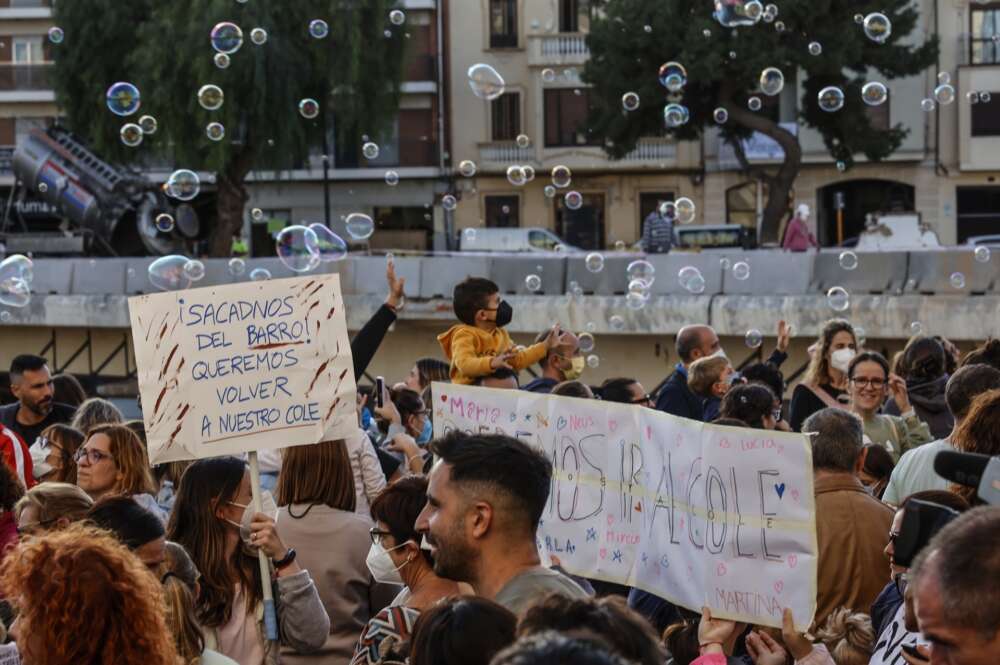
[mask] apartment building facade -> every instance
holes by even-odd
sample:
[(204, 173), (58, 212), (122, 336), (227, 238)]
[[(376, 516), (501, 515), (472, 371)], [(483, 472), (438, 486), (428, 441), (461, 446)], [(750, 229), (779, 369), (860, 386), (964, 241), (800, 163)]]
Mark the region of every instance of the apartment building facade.
[[(477, 176), (454, 181), (459, 203), (455, 212), (457, 228), (536, 226), (551, 229), (571, 244), (586, 248), (610, 248), (640, 239), (643, 221), (659, 200), (686, 196), (698, 203), (698, 223), (758, 225), (766, 194), (763, 185), (740, 172), (733, 150), (711, 129), (697, 143), (646, 138), (623, 160), (607, 160), (597, 138), (585, 133), (588, 89), (579, 79), (579, 71), (590, 55), (585, 40), (592, 12), (587, 0), (474, 0), (451, 4), (448, 11), (451, 96), (450, 116), (463, 119), (453, 124), (452, 164), (468, 158), (478, 164)], [(913, 211), (949, 245), (976, 235), (1000, 232), (1000, 55), (1000, 2), (922, 0), (917, 36), (938, 34), (942, 45), (939, 65), (921, 75), (887, 82), (890, 101), (872, 110), (872, 122), (888, 127), (901, 123), (911, 131), (901, 147), (886, 161), (873, 165), (860, 160), (854, 168), (842, 173), (826, 151), (819, 133), (798, 123), (797, 103), (803, 94), (795, 73), (786, 72), (786, 88), (769, 112), (799, 136), (805, 162), (793, 191), (797, 201), (809, 204), (816, 212), (817, 234), (824, 245), (837, 245), (836, 210), (840, 200), (844, 210), (843, 239), (859, 235), (868, 212)], [(477, 63), (491, 64), (506, 80), (506, 93), (490, 103), (474, 96), (467, 82), (466, 68)], [(569, 166), (574, 176), (571, 188), (583, 195), (583, 206), (568, 211), (562, 189), (551, 199), (544, 191), (555, 165)], [(921, 100), (932, 95), (938, 72), (948, 72), (958, 92), (956, 101), (929, 114), (921, 109)], [(522, 187), (508, 183), (505, 170), (512, 164), (532, 166), (537, 177)], [(767, 141), (753, 141), (749, 153), (752, 163), (779, 163)], [(967, 91), (991, 92), (991, 102), (971, 104)]]

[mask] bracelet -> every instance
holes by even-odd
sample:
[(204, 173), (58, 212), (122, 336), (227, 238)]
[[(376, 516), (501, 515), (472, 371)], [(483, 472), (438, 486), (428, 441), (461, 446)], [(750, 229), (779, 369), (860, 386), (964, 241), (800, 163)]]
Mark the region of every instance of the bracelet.
[(276, 570), (280, 570), (288, 566), (296, 560), (296, 552), (294, 548), (289, 548), (283, 558), (279, 560), (273, 560), (273, 564)]
[(407, 457), (406, 460), (407, 466), (409, 467), (413, 459), (422, 459), (422, 454), (414, 454), (414, 455)]
[(700, 643), (699, 644), (699, 649), (704, 648), (711, 645), (716, 645), (723, 646), (723, 643), (715, 641), (712, 642)]

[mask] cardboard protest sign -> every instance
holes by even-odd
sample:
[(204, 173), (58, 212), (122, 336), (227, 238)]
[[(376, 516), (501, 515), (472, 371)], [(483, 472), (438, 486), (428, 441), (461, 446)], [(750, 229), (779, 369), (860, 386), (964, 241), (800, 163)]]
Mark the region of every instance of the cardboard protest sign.
[(816, 604), (817, 551), (811, 451), (807, 438), (800, 434), (713, 426), (637, 406), (546, 395), (434, 383), (433, 425), (437, 436), (456, 430), (478, 433), (501, 433), (516, 437), (541, 449), (554, 466), (550, 497), (537, 534), (540, 552), (557, 555), (566, 569), (575, 574), (638, 587), (693, 610), (709, 605), (714, 616), (780, 627), (784, 607), (792, 607), (797, 626), (803, 630), (812, 622)]
[(338, 274), (246, 283), (141, 296), (129, 299), (131, 325), (151, 464), (310, 444), (346, 436), (357, 429), (354, 374)]

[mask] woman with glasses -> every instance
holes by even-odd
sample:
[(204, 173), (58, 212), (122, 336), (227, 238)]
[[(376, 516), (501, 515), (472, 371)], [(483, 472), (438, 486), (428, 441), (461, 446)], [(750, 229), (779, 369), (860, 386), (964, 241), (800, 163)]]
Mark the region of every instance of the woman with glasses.
[(168, 515), (157, 505), (154, 495), (155, 489), (145, 448), (135, 432), (123, 425), (106, 424), (92, 428), (88, 433), (86, 442), (77, 452), (77, 483), (95, 502), (105, 496), (120, 495), (132, 497), (139, 505), (148, 510), (165, 522)]
[[(371, 545), (369, 538), (370, 518), (355, 513), (355, 487), (346, 445), (341, 439), (310, 445), (287, 448), (282, 451), (282, 463), (277, 486), (277, 499), (282, 540), (297, 551), (300, 564), (310, 571), (316, 581), (316, 586), (330, 620), (330, 631), (322, 648), (308, 655), (297, 654), (288, 647), (281, 647), (281, 663), (296, 664), (338, 662), (348, 662), (353, 655), (355, 643), (359, 634), (380, 604), (373, 605), (378, 588), (365, 562)], [(394, 592), (384, 588), (382, 596)]]
[(641, 383), (632, 378), (616, 378), (607, 380), (598, 388), (598, 393), (603, 401), (609, 402), (631, 404), (652, 408), (654, 404), (650, 395), (646, 393)]
[(47, 482), (35, 486), (27, 491), (14, 507), (18, 531), (21, 537), (37, 535), (47, 531), (63, 529), (75, 522), (81, 521), (93, 505), (93, 500), (79, 486), (56, 482)]
[[(323, 647), (330, 632), (330, 622), (312, 578), (299, 564), (296, 550), (285, 545), (273, 516), (253, 510), (250, 477), (243, 460), (235, 457), (218, 457), (194, 461), (184, 473), (167, 530), (168, 540), (176, 542), (188, 551), (201, 575), (195, 613), (204, 630), (206, 645), (243, 665), (272, 665), (285, 661), (276, 645), (265, 638), (263, 593), (258, 551), (262, 551), (270, 561), (269, 570), (281, 644), (301, 653), (311, 653)], [(274, 502), (266, 492), (261, 503)]]
[[(910, 404), (905, 382), (899, 377), (890, 373), (888, 362), (881, 354), (874, 352), (864, 352), (854, 357), (848, 367), (848, 378), (851, 410), (862, 419), (864, 435), (874, 444), (884, 447), (892, 455), (894, 463), (907, 450), (928, 442), (933, 438), (926, 423), (921, 421)], [(879, 412), (890, 393), (902, 412), (901, 416), (884, 415)]]
[(368, 556), (368, 566), (377, 581), (390, 582), (406, 586), (397, 598), (373, 618), (364, 629), (357, 644), (352, 665), (369, 665), (382, 662), (383, 656), (392, 644), (401, 644), (409, 641), (416, 621), (420, 614), (442, 600), (462, 593), (458, 583), (438, 577), (433, 569), (433, 560), (428, 552), (420, 547), (421, 536), (415, 529), (416, 519), (426, 503), (427, 481), (424, 477), (407, 477), (389, 486), (372, 502), (371, 513), (376, 525), (371, 529), (372, 546)]
[(45, 429), (31, 446), (29, 450), (32, 458), (34, 478), (40, 482), (61, 482), (75, 484), (77, 479), (76, 453), (84, 442), (85, 438), (83, 433), (67, 425), (55, 424)]

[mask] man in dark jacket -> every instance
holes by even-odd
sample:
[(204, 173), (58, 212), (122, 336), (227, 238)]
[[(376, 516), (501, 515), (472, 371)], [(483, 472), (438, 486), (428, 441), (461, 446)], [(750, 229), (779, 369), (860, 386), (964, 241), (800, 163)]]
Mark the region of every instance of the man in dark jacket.
[(656, 404), (657, 409), (674, 415), (695, 420), (703, 420), (703, 400), (688, 388), (687, 377), (688, 367), (696, 360), (718, 354), (724, 356), (717, 334), (709, 325), (693, 325), (682, 328), (677, 335), (675, 346), (680, 361), (660, 391)]
[[(561, 382), (578, 379), (585, 367), (585, 360), (579, 349), (579, 339), (571, 333), (567, 332), (563, 334), (564, 344), (549, 350), (546, 356), (539, 364), (542, 372), (540, 376), (522, 387), (524, 391), (547, 394), (551, 393), (552, 389)], [(547, 340), (549, 331), (545, 331), (536, 337), (536, 343)]]

